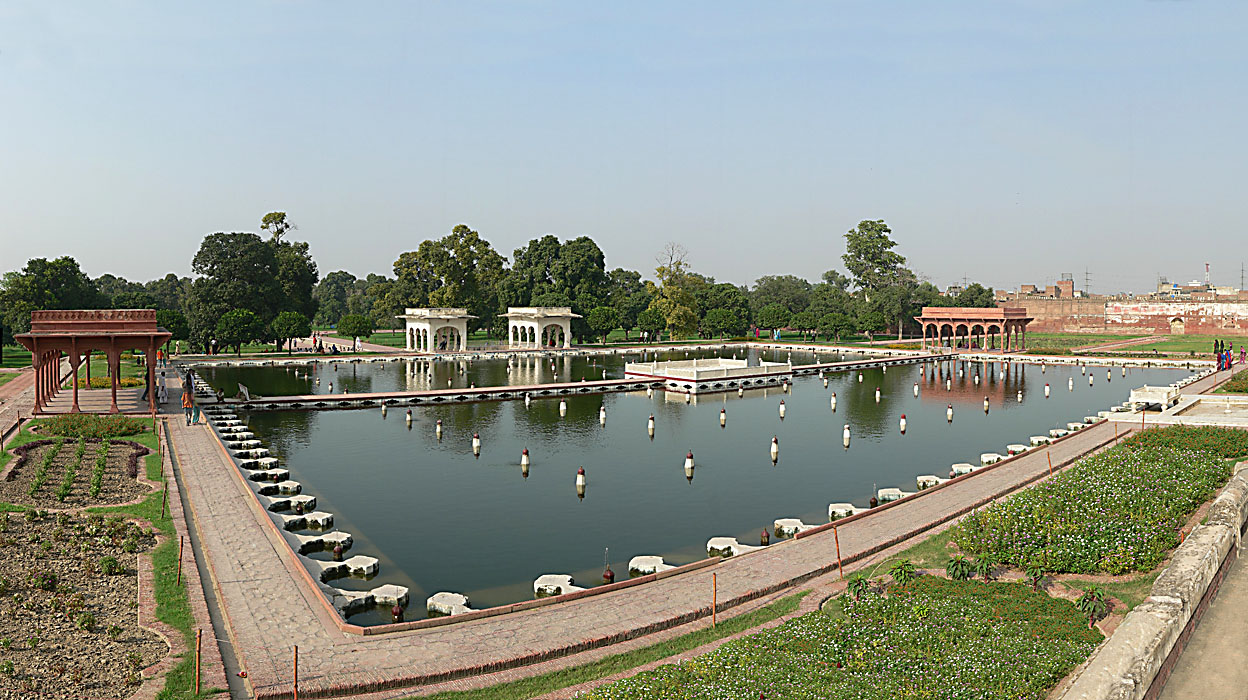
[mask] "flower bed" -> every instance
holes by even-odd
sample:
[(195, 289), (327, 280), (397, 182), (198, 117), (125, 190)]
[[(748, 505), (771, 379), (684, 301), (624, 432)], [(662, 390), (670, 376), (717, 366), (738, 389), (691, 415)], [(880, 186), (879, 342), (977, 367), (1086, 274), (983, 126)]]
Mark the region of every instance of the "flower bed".
[(1138, 432), (1123, 440), (1122, 444), (1129, 447), (1163, 447), (1210, 452), (1226, 459), (1230, 459), (1248, 455), (1248, 431), (1221, 427), (1177, 425), (1161, 429), (1151, 429)]
[[(91, 377), (89, 384), (85, 377), (77, 379), (79, 388), (84, 389), (111, 389), (113, 380), (109, 377)], [(138, 378), (130, 377), (122, 377), (118, 379), (118, 386), (121, 388), (130, 388), (142, 386), (144, 382)]]
[(1050, 573), (1106, 573), (1114, 575), (1154, 569), (1179, 542), (1179, 531), (1188, 516), (1219, 489), (1231, 475), (1231, 464), (1223, 456), (1239, 438), (1202, 433), (1212, 449), (1203, 451), (1161, 446), (1182, 438), (1189, 433), (1168, 428), (1147, 430), (1142, 438), (1087, 458), (1045, 482), (965, 517), (952, 530), (952, 540), (967, 555), (986, 556), (1021, 569), (1037, 566)]
[(12, 449), (17, 459), (0, 484), (0, 501), (59, 509), (124, 503), (133, 501), (150, 492), (150, 488), (137, 480), (138, 460), (151, 450), (135, 442), (120, 440), (104, 441), (83, 439), (73, 442), (58, 438), (53, 440), (36, 440)]
[(854, 698), (945, 697), (968, 698), (1045, 698), (1049, 690), (1089, 654), (1103, 637), (1069, 601), (1056, 599), (1016, 583), (957, 582), (923, 575), (904, 586), (891, 586), (887, 596), (869, 591), (858, 601), (842, 596), (843, 619), (819, 611), (800, 616), (776, 628), (728, 642), (716, 650), (681, 663), (662, 667), (597, 689), (586, 697), (613, 700), (652, 698)]
[(147, 431), (151, 421), (118, 414), (79, 414), (61, 414), (44, 420), (40, 426), (40, 432), (46, 435), (94, 438), (98, 439), (131, 436)]
[(0, 561), (0, 582), (4, 589), (0, 599), (0, 696), (9, 697), (72, 698), (120, 698), (132, 694), (140, 681), (140, 670), (163, 658), (169, 647), (155, 634), (137, 626), (137, 553), (149, 550), (156, 541), (150, 532), (117, 518), (105, 521), (101, 516), (43, 515), (33, 511), (0, 514), (0, 543), (5, 549)]

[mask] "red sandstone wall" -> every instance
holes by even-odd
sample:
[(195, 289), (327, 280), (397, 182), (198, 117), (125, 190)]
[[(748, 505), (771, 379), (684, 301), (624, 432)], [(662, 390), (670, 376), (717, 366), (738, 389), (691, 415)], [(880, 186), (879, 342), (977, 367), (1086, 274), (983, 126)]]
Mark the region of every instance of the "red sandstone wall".
[(998, 305), (1026, 308), (1028, 315), (1035, 319), (1027, 328), (1034, 332), (1083, 332), (1141, 334), (1182, 334), (1191, 335), (1212, 334), (1248, 336), (1248, 302), (1142, 301), (1106, 301), (1102, 299), (1062, 298), (1022, 298)]

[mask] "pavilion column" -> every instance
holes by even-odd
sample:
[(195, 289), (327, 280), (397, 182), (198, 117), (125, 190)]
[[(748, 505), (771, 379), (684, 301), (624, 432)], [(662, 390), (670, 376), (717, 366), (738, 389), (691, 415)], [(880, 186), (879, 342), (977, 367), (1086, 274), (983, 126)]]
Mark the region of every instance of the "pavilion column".
[(156, 347), (154, 338), (150, 338), (148, 350), (145, 357), (147, 368), (147, 377), (148, 381), (147, 390), (150, 412), (155, 415), (156, 409), (156, 397), (155, 374), (156, 364), (155, 355)]
[(106, 352), (107, 364), (109, 369), (111, 394), (111, 406), (110, 413), (119, 413), (117, 398), (119, 366), (119, 354), (116, 348), (116, 339), (110, 338), (108, 350)]
[(70, 362), (72, 369), (72, 400), (71, 413), (76, 413), (80, 412), (79, 401), (79, 388), (78, 373), (80, 362), (80, 356), (77, 350), (77, 338), (71, 339), (71, 347)]

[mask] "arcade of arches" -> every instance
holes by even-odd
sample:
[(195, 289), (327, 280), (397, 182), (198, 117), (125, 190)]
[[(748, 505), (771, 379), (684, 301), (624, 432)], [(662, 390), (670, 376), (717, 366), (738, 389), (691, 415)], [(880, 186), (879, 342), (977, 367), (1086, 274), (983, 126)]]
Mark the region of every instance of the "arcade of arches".
[(1033, 319), (1028, 317), (1024, 308), (984, 308), (924, 307), (921, 316), (915, 318), (923, 329), (922, 348), (927, 349), (929, 337), (937, 347), (952, 347), (957, 349), (1000, 350), (1004, 352), (1018, 352), (1026, 349), (1026, 326)]

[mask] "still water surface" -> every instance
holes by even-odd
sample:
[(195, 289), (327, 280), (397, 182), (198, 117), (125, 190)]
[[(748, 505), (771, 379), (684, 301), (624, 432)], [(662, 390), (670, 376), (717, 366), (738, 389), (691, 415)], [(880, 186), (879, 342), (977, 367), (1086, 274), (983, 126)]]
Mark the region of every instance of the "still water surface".
[[(474, 608), (532, 598), (532, 580), (545, 573), (571, 573), (580, 585), (599, 585), (605, 549), (617, 578), (627, 577), (627, 560), (638, 554), (659, 554), (675, 565), (704, 558), (706, 539), (726, 534), (753, 545), (777, 517), (798, 517), (809, 523), (825, 523), (830, 501), (865, 506), (876, 487), (894, 486), (913, 492), (916, 474), (948, 475), (951, 463), (978, 463), (980, 452), (1005, 452), (1005, 447), (1124, 401), (1132, 387), (1172, 383), (1185, 374), (1176, 370), (1115, 368), (1107, 382), (1104, 368), (1091, 368), (1093, 387), (1077, 367), (1011, 366), (999, 379), (999, 364), (957, 363), (920, 372), (917, 366), (857, 372), (831, 374), (826, 390), (818, 377), (798, 378), (790, 395), (775, 389), (705, 396), (688, 406), (682, 394), (611, 394), (568, 397), (567, 415), (559, 416), (559, 399), (475, 403), (414, 408), (414, 424), (405, 426), (404, 409), (366, 410), (256, 412), (246, 421), (303, 486), (355, 541), (351, 552), (380, 558), (381, 574), (371, 582), (343, 580), (334, 585), (362, 590), (386, 582), (410, 587), (415, 615), (423, 598), (443, 590), (467, 593)], [(584, 500), (578, 498), (573, 482), (581, 465), (589, 480)], [(682, 461), (687, 451), (695, 453), (695, 478), (687, 481)], [(527, 446), (533, 463), (526, 479), (518, 459)], [(779, 463), (770, 462), (769, 445), (774, 434), (780, 441)], [(374, 611), (353, 617), (361, 625), (384, 621)], [(479, 432), (483, 445), (479, 459), (471, 451), (472, 433)], [(647, 417), (653, 413), (657, 428), (653, 440), (646, 433)], [(248, 368), (253, 373), (287, 374), (282, 368)], [(842, 447), (842, 427), (850, 425), (851, 448)], [(359, 366), (383, 374), (390, 364)], [(903, 412), (909, 424), (905, 436), (897, 428)], [(952, 424), (944, 416), (949, 402), (956, 408)], [(435, 421), (445, 424), (441, 441), (435, 437)], [(720, 409), (726, 409), (727, 427), (719, 427)], [(786, 402), (785, 420), (777, 415), (781, 398)], [(829, 406), (832, 391), (839, 397), (835, 413)], [(599, 424), (599, 407), (606, 407), (606, 425)], [(991, 412), (981, 409), (987, 395)]]

